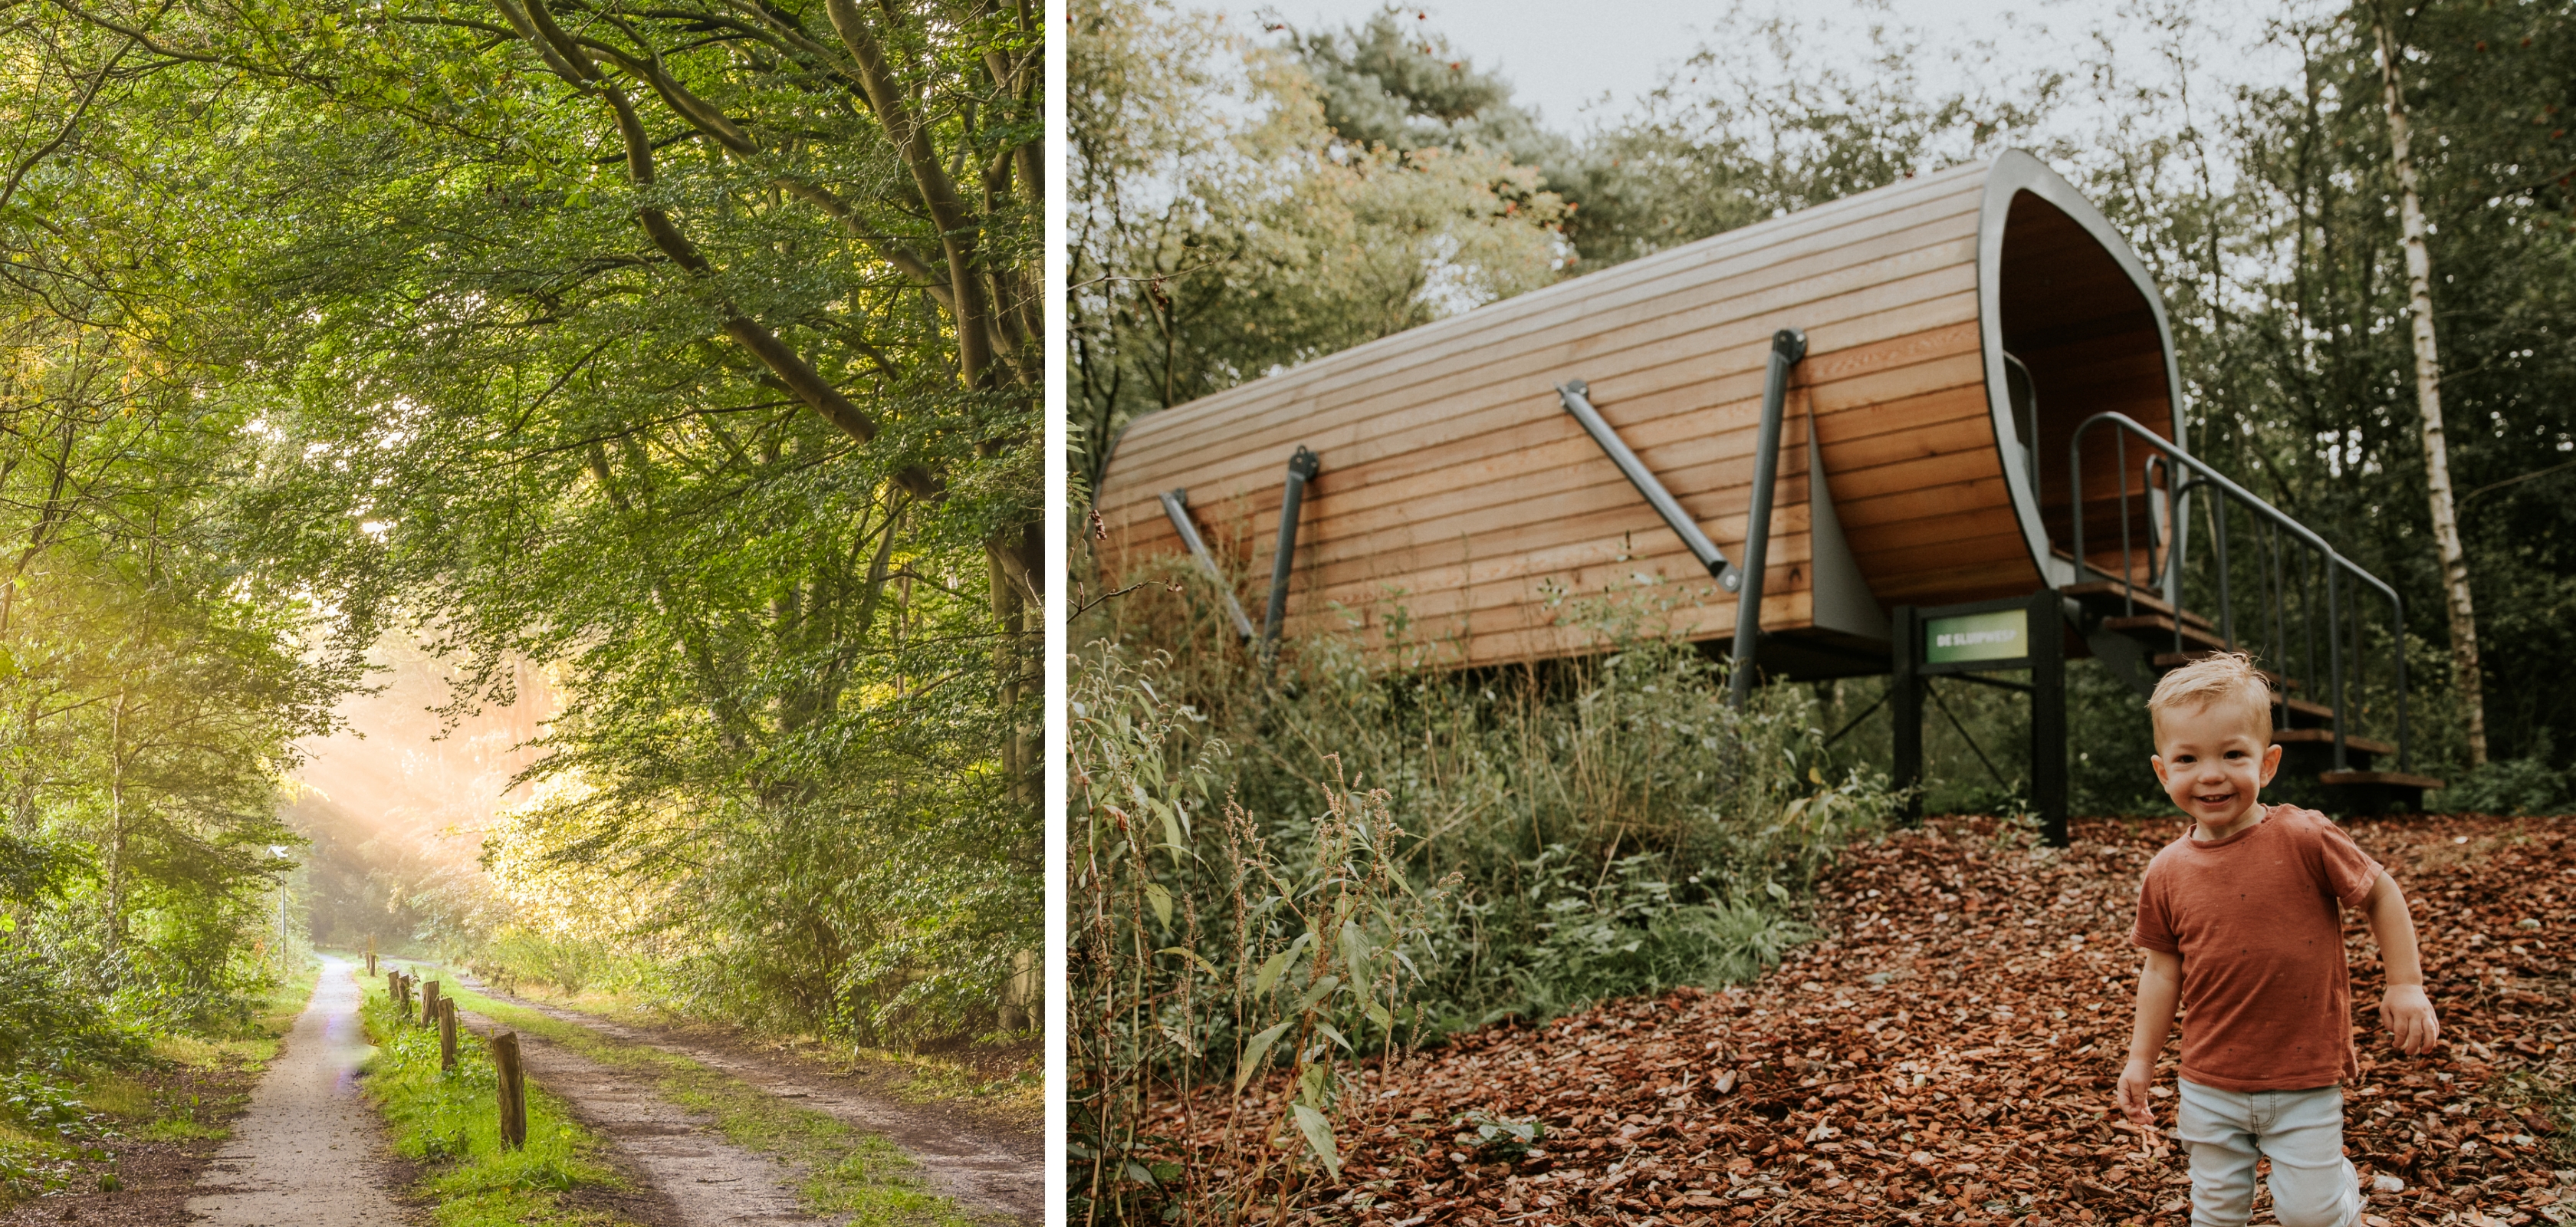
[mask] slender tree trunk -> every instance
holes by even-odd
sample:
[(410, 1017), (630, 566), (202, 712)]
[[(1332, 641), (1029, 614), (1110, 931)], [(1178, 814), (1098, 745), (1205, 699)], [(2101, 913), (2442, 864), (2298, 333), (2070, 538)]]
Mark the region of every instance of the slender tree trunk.
[(2402, 240), (2408, 277), (2417, 396), (2421, 416), (2431, 520), (2446, 590), (2455, 673), (2467, 724), (2468, 750), (2471, 766), (2483, 765), (2488, 757), (2482, 698), (2482, 681), (2469, 576), (2455, 512), (2440, 398), (2440, 370), (2429, 287), (2430, 265), (2416, 169), (2411, 157), (2409, 122), (2403, 105), (2397, 65), (2397, 47), (2386, 18), (2373, 7), (2394, 165), (2399, 186)]
[(126, 705), (125, 695), (121, 690), (112, 712), (111, 740), (110, 823), (106, 861), (106, 907), (105, 946), (111, 958), (121, 952), (124, 930), (124, 870), (126, 858), (126, 829), (122, 809), (122, 771), (123, 761), (122, 720)]

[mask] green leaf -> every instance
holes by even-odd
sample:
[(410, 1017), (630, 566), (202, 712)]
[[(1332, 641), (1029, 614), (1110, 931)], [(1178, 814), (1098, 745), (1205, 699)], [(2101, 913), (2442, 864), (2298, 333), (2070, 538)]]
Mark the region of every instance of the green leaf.
[(1250, 1078), (1260, 1068), (1263, 1060), (1273, 1045), (1294, 1023), (1289, 1019), (1252, 1036), (1238, 1065), (1235, 1092), (1239, 1095)]
[(1313, 1006), (1341, 984), (1340, 976), (1327, 975), (1308, 989), (1295, 1009), (1302, 1011)]
[(1211, 975), (1219, 974), (1216, 968), (1200, 955), (1186, 947), (1174, 946), (1156, 951), (1160, 955), (1180, 955)]
[(1256, 994), (1267, 994), (1284, 971), (1295, 950), (1294, 946), (1276, 953), (1263, 963), (1256, 974), (1253, 987)]
[(1365, 934), (1357, 922), (1345, 921), (1341, 928), (1340, 936), (1344, 960), (1354, 980), (1366, 980), (1371, 951)]
[(1173, 902), (1170, 892), (1158, 883), (1148, 881), (1142, 885), (1149, 904), (1157, 917), (1158, 922), (1166, 926), (1170, 925), (1173, 906)]
[(1326, 1168), (1332, 1179), (1338, 1180), (1340, 1164), (1333, 1128), (1328, 1118), (1315, 1109), (1302, 1103), (1291, 1106), (1297, 1126), (1311, 1149)]
[(1364, 1016), (1381, 1028), (1391, 1034), (1394, 1029), (1395, 1021), (1391, 1013), (1384, 1007), (1373, 1001), (1366, 1001), (1362, 1007)]

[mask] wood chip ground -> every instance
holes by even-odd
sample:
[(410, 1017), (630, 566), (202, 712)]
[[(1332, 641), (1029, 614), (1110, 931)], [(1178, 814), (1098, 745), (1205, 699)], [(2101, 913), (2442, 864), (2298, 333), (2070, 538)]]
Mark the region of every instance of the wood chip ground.
[[(1537, 1027), (1503, 1025), (1470, 1034), (1365, 1081), (1366, 1106), (1342, 1126), (1343, 1182), (1312, 1182), (1287, 1204), (1292, 1218), (1397, 1227), (1486, 1223), (1701, 1227), (1736, 1223), (2173, 1222), (2185, 1217), (2186, 1161), (2178, 1146), (2114, 1117), (2110, 1089), (2124, 1058), (2139, 953), (2125, 942), (2145, 862), (2181, 830), (2179, 821), (2079, 821), (2068, 850), (2026, 849), (1984, 820), (1939, 823), (1851, 849), (1826, 884), (1819, 920), (1830, 933), (1751, 986), (1623, 1000)], [(2406, 818), (2348, 823), (2359, 844), (2388, 866), (2415, 905), (2444, 1043), (2423, 1058), (2396, 1054), (2375, 1017), (2382, 976), (2362, 918), (2346, 916), (2362, 1080), (2348, 1091), (2346, 1145), (2367, 1189), (2385, 1175), (2406, 1187), (2371, 1195), (2370, 1227), (2576, 1222), (2576, 1146), (2554, 1133), (2571, 1107), (2570, 944), (2576, 936), (2576, 819)], [(1215, 1170), (1247, 1153), (1224, 1145), (1229, 1114), (1239, 1127), (1277, 1118), (1277, 1084), (1228, 1113), (1222, 1090), (1173, 1105), (1160, 1123), (1178, 1161)], [(1476, 1145), (1474, 1121), (1537, 1119), (1546, 1133), (1527, 1155)], [(2160, 1071), (2159, 1130), (2173, 1128), (2173, 1047)]]

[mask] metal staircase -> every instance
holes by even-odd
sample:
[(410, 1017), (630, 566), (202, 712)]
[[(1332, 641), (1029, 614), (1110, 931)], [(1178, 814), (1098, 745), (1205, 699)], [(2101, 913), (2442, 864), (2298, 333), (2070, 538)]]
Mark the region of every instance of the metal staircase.
[[(2057, 589), (2089, 647), (2142, 691), (2164, 673), (2214, 651), (2242, 650), (2253, 656), (2273, 686), (2275, 742), (2284, 748), (2281, 773), (2315, 777), (2343, 812), (2378, 813), (2398, 804), (2414, 809), (2441, 781), (2410, 773), (2403, 607), (2396, 590), (2343, 557), (2314, 532), (2126, 415), (2102, 412), (2081, 423), (2068, 444), (2070, 551), (2058, 554), (2074, 578)], [(2113, 455), (2115, 497), (2087, 504), (2084, 479), (2087, 442)], [(2144, 454), (2134, 471), (2129, 461), (2133, 442)], [(2116, 525), (2116, 556), (2103, 538)], [(2384, 600), (2389, 619), (2379, 624), (2374, 613)]]

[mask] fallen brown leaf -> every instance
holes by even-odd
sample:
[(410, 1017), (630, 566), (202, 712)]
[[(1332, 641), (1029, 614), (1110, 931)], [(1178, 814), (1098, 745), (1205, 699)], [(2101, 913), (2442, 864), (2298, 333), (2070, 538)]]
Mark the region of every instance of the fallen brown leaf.
[[(1343, 1126), (1344, 1185), (1298, 1189), (1304, 1219), (1388, 1227), (1501, 1222), (1540, 1225), (1942, 1222), (2109, 1223), (2169, 1214), (2187, 1186), (2184, 1151), (2168, 1142), (2174, 1100), (2157, 1097), (2158, 1129), (2144, 1135), (2112, 1113), (2111, 1089), (2125, 1050), (2138, 953), (2125, 942), (2145, 861), (2180, 832), (2179, 822), (2078, 821), (2068, 850), (2014, 847), (1988, 821), (1942, 822), (1849, 850), (1823, 886), (1819, 921), (1831, 932), (1752, 985), (1619, 1001), (1539, 1026), (1491, 1026), (1365, 1079), (1365, 1105)], [(2346, 918), (2362, 1078), (2347, 1090), (2346, 1145), (2368, 1189), (2380, 1173), (2405, 1180), (2403, 1192), (2370, 1194), (2380, 1222), (2455, 1223), (2554, 1184), (2545, 1116), (2516, 1100), (2520, 1081), (2566, 1086), (2571, 1069), (2567, 944), (2576, 941), (2576, 845), (2566, 819), (2410, 818), (2349, 824), (2358, 842), (2388, 866), (2414, 904), (2445, 1043), (2419, 1059), (2394, 1052), (2376, 1020), (2381, 970), (2359, 917)], [(1452, 1122), (1469, 1113), (1544, 1121), (1547, 1135), (1526, 1157), (1487, 1157), (1457, 1147)], [(1192, 1136), (1178, 1108), (1158, 1123), (1183, 1165), (1214, 1136)], [(1207, 1097), (1199, 1121), (1224, 1118), (1222, 1090)], [(1276, 1111), (1284, 1087), (1272, 1084), (1254, 1112)], [(2168, 1047), (2158, 1084), (2172, 1085), (2174, 1048)]]

